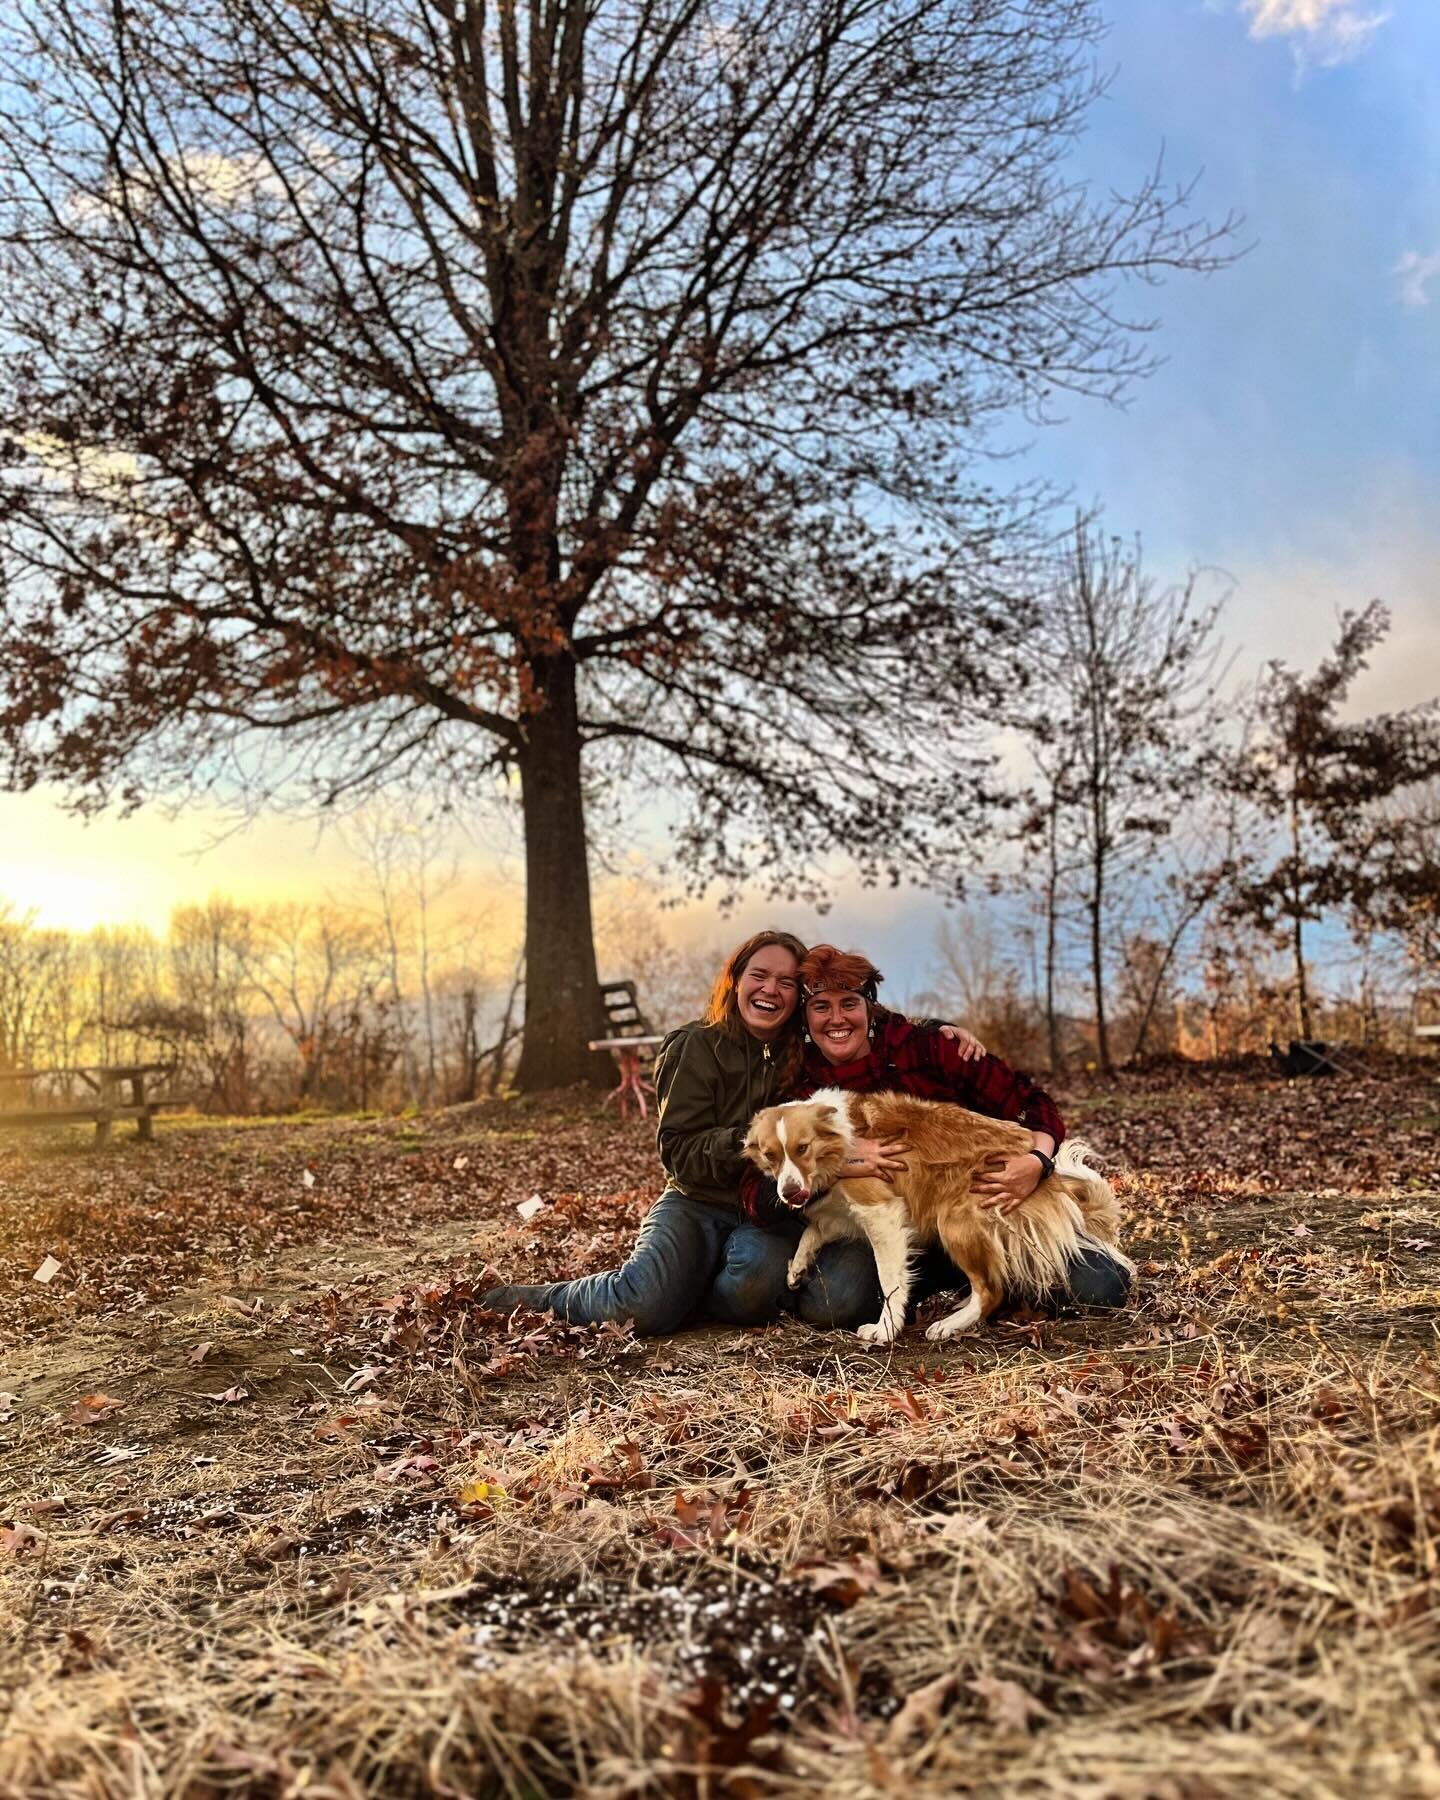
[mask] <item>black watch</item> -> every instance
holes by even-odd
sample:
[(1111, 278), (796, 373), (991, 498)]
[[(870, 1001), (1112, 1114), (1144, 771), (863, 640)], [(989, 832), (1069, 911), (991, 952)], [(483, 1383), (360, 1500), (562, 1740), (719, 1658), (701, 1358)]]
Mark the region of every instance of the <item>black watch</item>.
[(1056, 1166), (1054, 1158), (1035, 1146), (1028, 1153), (1038, 1158), (1043, 1166), (1043, 1179), (1048, 1179), (1054, 1175)]

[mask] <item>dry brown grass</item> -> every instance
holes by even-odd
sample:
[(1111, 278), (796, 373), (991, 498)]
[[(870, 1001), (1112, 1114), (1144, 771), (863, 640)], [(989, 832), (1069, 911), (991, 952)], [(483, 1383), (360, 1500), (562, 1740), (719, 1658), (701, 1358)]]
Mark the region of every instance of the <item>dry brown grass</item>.
[[(24, 1797), (719, 1794), (1208, 1796), (1440, 1795), (1440, 1381), (1433, 1327), (1440, 1275), (1433, 1085), (1426, 1068), (1388, 1078), (1385, 1089), (1198, 1084), (1171, 1096), (1155, 1081), (1093, 1098), (1085, 1135), (1136, 1149), (1183, 1119), (1186, 1160), (1159, 1175), (1122, 1175), (1145, 1279), (1134, 1309), (1115, 1319), (1010, 1322), (940, 1351), (912, 1332), (890, 1357), (792, 1325), (746, 1335), (708, 1329), (653, 1343), (477, 1314), (471, 1296), (486, 1261), (516, 1272), (603, 1259), (633, 1228), (632, 1173), (645, 1139), (606, 1127), (548, 1185), (533, 1174), (550, 1113), (499, 1177), (494, 1118), (455, 1115), (390, 1127), (303, 1126), (205, 1135), (206, 1184), (171, 1265), (136, 1227), (145, 1288), (125, 1303), (107, 1265), (127, 1249), (88, 1191), (97, 1165), (69, 1151), (33, 1161), (17, 1179), (9, 1317), (27, 1325), (0, 1372), (0, 1577), (5, 1593), (0, 1793)], [(1247, 1111), (1266, 1147), (1378, 1107), (1412, 1108), (1404, 1170), (1353, 1173), (1315, 1159), (1278, 1185), (1236, 1161)], [(198, 1134), (175, 1129), (151, 1151), (118, 1145), (104, 1165), (110, 1193), (130, 1181), (171, 1214)], [(234, 1235), (239, 1191), (288, 1219), (303, 1162), (323, 1194), (300, 1227), (231, 1261), (208, 1233), (219, 1215)], [(33, 1206), (44, 1191), (69, 1214), (57, 1293), (29, 1294)], [(344, 1200), (358, 1169), (365, 1193), (410, 1196), (412, 1235)], [(557, 1204), (531, 1229), (510, 1208), (537, 1185)], [(100, 1392), (122, 1404), (93, 1424), (75, 1423), (79, 1397)], [(454, 1193), (454, 1162), (488, 1156), (486, 1181)]]

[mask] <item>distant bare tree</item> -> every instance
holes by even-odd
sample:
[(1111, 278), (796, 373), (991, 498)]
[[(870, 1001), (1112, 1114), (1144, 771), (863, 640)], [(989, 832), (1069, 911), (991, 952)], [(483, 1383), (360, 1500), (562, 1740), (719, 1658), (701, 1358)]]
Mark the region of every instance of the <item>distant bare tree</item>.
[(251, 971), (256, 952), (254, 919), (250, 910), (221, 895), (211, 895), (203, 904), (176, 908), (171, 916), (166, 943), (174, 1001), (196, 1021), (187, 1052), (199, 1065), (208, 1101), (228, 1112), (242, 1113), (250, 1110), (255, 1098)]
[(1045, 1053), (1035, 1005), (1025, 994), (1020, 961), (1013, 938), (982, 905), (971, 905), (960, 919), (943, 918), (935, 936), (939, 961), (933, 987), (914, 996), (913, 1007), (926, 1015), (963, 1021), (991, 1050), (1013, 1062), (1033, 1067)]
[(1124, 982), (1133, 999), (1135, 1023), (1129, 1060), (1138, 1061), (1147, 1054), (1152, 1026), (1180, 976), (1181, 949), (1210, 912), (1217, 907), (1239, 863), (1244, 821), (1235, 794), (1210, 783), (1216, 757), (1206, 756), (1207, 787), (1194, 797), (1166, 839), (1163, 871), (1147, 870), (1145, 920), (1137, 938), (1148, 947), (1140, 957), (1123, 959)]
[(99, 926), (86, 938), (88, 969), (87, 994), (90, 1011), (86, 1023), (98, 1062), (110, 1064), (133, 1060), (147, 1060), (152, 1047), (140, 1021), (162, 994), (165, 980), (162, 954), (153, 933), (141, 926)]
[(442, 902), (458, 888), (461, 867), (441, 822), (421, 808), (388, 805), (366, 807), (346, 834), (366, 867), (370, 892), (363, 903), (374, 914), (382, 940), (393, 1029), (399, 1042), (411, 1098), (428, 1106), (439, 1092), (441, 1044), (440, 1002), (436, 989), (436, 969), (474, 959), (472, 946), (480, 927), (474, 915), (442, 914)]
[(0, 1069), (15, 1071), (44, 1065), (40, 1058), (48, 1007), (56, 984), (68, 971), (61, 966), (65, 934), (37, 928), (34, 913), (17, 914), (10, 903), (0, 901)]
[(318, 1099), (337, 1064), (353, 1064), (368, 1074), (373, 1056), (368, 1046), (358, 1043), (375, 1014), (374, 999), (382, 965), (380, 941), (372, 925), (348, 916), (332, 903), (318, 906), (294, 903), (257, 911), (247, 974), (250, 982), (293, 1047), (301, 1065), (298, 1089), (301, 1100)]
[(1048, 939), (1047, 974), (1052, 1019), (1057, 914), (1066, 906), (1073, 869), (1085, 918), (1089, 973), (1100, 1066), (1109, 1071), (1114, 1061), (1107, 1012), (1108, 957), (1117, 877), (1123, 868), (1169, 833), (1179, 810), (1202, 786), (1208, 731), (1198, 721), (1213, 699), (1219, 654), (1216, 626), (1223, 602), (1202, 603), (1196, 574), (1179, 587), (1162, 587), (1144, 569), (1138, 543), (1130, 547), (1078, 516), (1034, 641), (1035, 661), (1043, 673), (1025, 726), (1042, 780), (1031, 794), (1022, 839), (1043, 844)]
[(597, 953), (602, 974), (608, 980), (634, 979), (642, 1009), (657, 1029), (668, 1029), (699, 1016), (724, 953), (713, 944), (685, 945), (676, 942), (651, 884), (631, 876), (604, 885), (597, 892)]

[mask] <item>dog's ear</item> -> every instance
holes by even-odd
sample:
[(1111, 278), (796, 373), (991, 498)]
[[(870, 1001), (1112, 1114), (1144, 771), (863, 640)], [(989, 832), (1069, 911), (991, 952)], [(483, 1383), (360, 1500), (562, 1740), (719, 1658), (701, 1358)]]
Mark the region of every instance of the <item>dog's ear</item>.
[(841, 1114), (838, 1108), (832, 1104), (827, 1103), (815, 1108), (817, 1118), (833, 1125), (839, 1122)]

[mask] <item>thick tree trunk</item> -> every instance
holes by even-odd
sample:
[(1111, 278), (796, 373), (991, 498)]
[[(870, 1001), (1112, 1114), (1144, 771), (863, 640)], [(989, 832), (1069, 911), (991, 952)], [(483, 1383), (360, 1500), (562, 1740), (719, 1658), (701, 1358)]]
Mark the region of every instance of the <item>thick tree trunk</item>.
[(527, 1092), (582, 1081), (608, 1086), (614, 1079), (610, 1058), (586, 1049), (587, 1041), (605, 1035), (605, 1018), (599, 992), (581, 781), (581, 752), (573, 662), (564, 655), (546, 657), (534, 669), (543, 704), (526, 720), (526, 742), (519, 759), (526, 852), (526, 975), (524, 1043), (514, 1082)]

